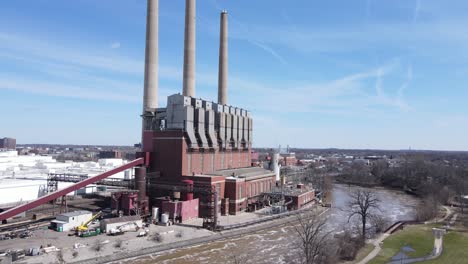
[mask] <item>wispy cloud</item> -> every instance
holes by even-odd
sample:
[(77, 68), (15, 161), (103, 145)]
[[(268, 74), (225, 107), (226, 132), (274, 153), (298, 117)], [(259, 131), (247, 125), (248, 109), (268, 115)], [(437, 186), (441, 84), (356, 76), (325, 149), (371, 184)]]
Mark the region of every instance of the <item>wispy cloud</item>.
[(52, 96), (83, 99), (104, 100), (108, 101), (135, 102), (140, 101), (140, 98), (134, 93), (126, 92), (128, 93), (116, 93), (109, 90), (103, 90), (98, 87), (90, 86), (67, 85), (63, 83), (58, 83), (50, 81), (27, 80), (20, 76), (15, 76), (10, 75), (6, 76), (0, 76), (0, 89), (5, 89), (18, 91), (28, 93)]
[[(399, 60), (392, 60), (387, 63), (368, 70), (351, 74), (332, 80), (319, 82), (308, 80), (289, 82), (286, 90), (284, 84), (259, 83), (249, 79), (238, 76), (230, 81), (231, 86), (235, 88), (237, 92), (232, 96), (233, 103), (243, 106), (253, 111), (259, 111), (263, 113), (272, 113), (280, 114), (286, 109), (289, 114), (298, 113), (320, 113), (340, 116), (359, 115), (375, 115), (378, 111), (397, 112), (405, 110), (403, 93), (399, 94), (398, 88), (389, 89), (389, 94), (385, 92), (381, 81), (384, 76), (399, 74), (396, 70), (400, 68), (400, 64)], [(381, 83), (375, 86), (372, 82), (374, 79)]]
[(119, 42), (113, 42), (110, 44), (110, 48), (113, 49), (119, 49), (121, 47), (121, 43)]
[(272, 48), (264, 44), (254, 40), (246, 40), (250, 43), (260, 48), (271, 55), (283, 64), (285, 65), (289, 65), (288, 64), (284, 58), (280, 55)]
[(413, 23), (415, 23), (417, 21), (419, 14), (421, 6), (421, 1), (419, 0), (415, 0), (415, 6), (413, 14)]

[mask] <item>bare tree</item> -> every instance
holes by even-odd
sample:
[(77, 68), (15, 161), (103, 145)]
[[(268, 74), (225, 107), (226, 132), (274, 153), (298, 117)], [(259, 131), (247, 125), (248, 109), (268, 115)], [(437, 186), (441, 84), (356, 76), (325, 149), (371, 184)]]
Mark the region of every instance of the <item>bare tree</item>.
[(423, 202), (417, 207), (416, 212), (416, 219), (419, 221), (424, 221), (432, 219), (436, 217), (438, 213), (439, 207), (439, 202), (435, 195), (426, 195), (428, 196), (424, 197)]
[(94, 245), (92, 247), (93, 250), (97, 252), (99, 252), (103, 250), (104, 246), (105, 245), (101, 243), (103, 242), (99, 239), (97, 240), (95, 240)]
[(366, 225), (370, 219), (376, 216), (376, 211), (380, 211), (380, 207), (379, 205), (381, 201), (377, 198), (375, 193), (370, 190), (361, 189), (357, 189), (357, 190), (351, 193), (351, 199), (348, 203), (348, 211), (349, 213), (348, 218), (348, 222), (354, 217), (359, 217), (361, 224), (361, 230), (362, 240), (365, 240), (366, 236)]
[(61, 250), (57, 251), (57, 259), (58, 263), (65, 263), (63, 249), (59, 249)]
[(230, 263), (235, 264), (247, 264), (248, 262), (248, 256), (246, 255), (237, 255), (233, 253), (231, 254), (230, 255)]
[(319, 217), (314, 214), (305, 214), (301, 215), (298, 215), (297, 220), (298, 224), (294, 226), (295, 229), (299, 237), (298, 243), (303, 257), (303, 263), (307, 264), (320, 263), (326, 263), (329, 251), (329, 235), (331, 231), (326, 232), (325, 227), (326, 222), (324, 218)]
[(115, 242), (114, 247), (117, 248), (122, 248), (123, 244), (123, 243), (122, 239), (117, 239)]
[(455, 193), (458, 204), (459, 203), (461, 210), (462, 215), (464, 212), (464, 208), (465, 206), (463, 196), (467, 194), (468, 192), (468, 181), (464, 179), (462, 174), (461, 172), (457, 172), (457, 177), (454, 181), (453, 189)]

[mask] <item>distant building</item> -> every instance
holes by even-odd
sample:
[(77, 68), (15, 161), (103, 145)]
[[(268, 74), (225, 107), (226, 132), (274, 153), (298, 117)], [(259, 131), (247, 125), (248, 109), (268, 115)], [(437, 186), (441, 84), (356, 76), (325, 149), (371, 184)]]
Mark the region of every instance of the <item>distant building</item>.
[(12, 149), (12, 150), (16, 149), (16, 139), (12, 138), (2, 138), (4, 139), (0, 139), (0, 148), (8, 149)]
[(297, 164), (297, 160), (295, 154), (296, 153), (287, 153), (283, 154), (283, 152), (281, 155), (283, 160), (281, 162), (283, 166), (292, 166)]
[(121, 159), (122, 157), (122, 152), (118, 151), (100, 151), (99, 154), (99, 158), (102, 159)]

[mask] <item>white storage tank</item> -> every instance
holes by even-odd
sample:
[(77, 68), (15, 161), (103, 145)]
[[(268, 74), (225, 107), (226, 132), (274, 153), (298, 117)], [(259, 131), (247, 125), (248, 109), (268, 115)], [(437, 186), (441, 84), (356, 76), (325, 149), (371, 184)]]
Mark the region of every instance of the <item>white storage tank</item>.
[(153, 207), (152, 210), (152, 218), (153, 220), (158, 221), (158, 211), (159, 209), (157, 207)]
[(163, 224), (167, 224), (169, 221), (169, 215), (167, 213), (163, 213), (161, 216), (161, 223)]

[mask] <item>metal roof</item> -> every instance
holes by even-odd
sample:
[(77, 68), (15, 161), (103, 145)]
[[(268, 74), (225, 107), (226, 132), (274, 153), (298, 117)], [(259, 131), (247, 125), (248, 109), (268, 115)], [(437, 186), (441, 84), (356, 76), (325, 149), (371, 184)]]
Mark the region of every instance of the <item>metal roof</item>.
[(106, 223), (104, 224), (122, 223), (128, 222), (137, 221), (141, 220), (141, 217), (136, 215), (131, 215), (133, 216), (125, 216), (118, 218), (113, 218), (103, 219), (102, 222)]
[(274, 176), (275, 174), (273, 171), (267, 170), (260, 167), (248, 167), (246, 168), (239, 168), (233, 169), (219, 170), (209, 174), (212, 175), (219, 175), (227, 177), (249, 178), (253, 177), (264, 176)]

